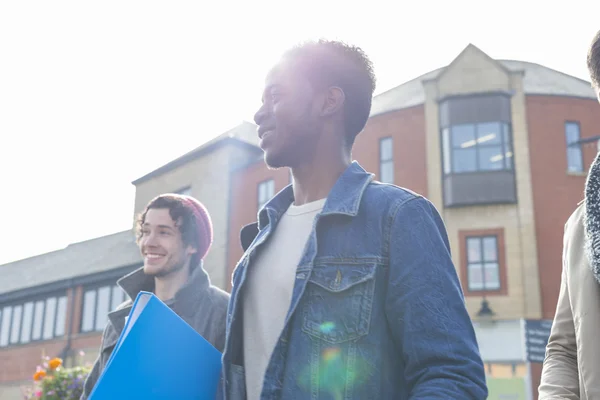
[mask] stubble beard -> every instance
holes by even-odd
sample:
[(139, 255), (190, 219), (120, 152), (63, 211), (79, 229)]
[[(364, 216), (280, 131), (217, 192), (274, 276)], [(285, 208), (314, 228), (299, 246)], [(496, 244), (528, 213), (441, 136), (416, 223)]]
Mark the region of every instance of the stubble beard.
[(147, 275), (152, 277), (155, 278), (164, 278), (177, 272), (181, 270), (186, 266), (187, 260), (184, 259), (171, 266), (166, 266), (160, 270), (154, 273), (148, 274)]

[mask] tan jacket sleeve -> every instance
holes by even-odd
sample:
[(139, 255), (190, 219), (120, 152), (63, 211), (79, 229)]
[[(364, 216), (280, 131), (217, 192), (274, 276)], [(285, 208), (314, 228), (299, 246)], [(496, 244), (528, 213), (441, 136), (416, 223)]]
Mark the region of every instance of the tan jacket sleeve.
[(577, 348), (573, 317), (570, 300), (569, 289), (567, 252), (569, 244), (568, 229), (566, 229), (563, 252), (563, 267), (560, 291), (556, 311), (546, 352), (539, 389), (539, 400), (580, 400), (579, 380), (577, 358)]

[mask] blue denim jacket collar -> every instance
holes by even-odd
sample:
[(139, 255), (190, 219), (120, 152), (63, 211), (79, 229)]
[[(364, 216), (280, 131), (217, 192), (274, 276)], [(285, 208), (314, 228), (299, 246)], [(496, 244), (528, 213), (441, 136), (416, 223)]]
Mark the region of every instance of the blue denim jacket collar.
[[(361, 199), (365, 189), (370, 182), (374, 179), (374, 175), (362, 168), (358, 162), (353, 161), (342, 174), (333, 187), (328, 196), (325, 204), (321, 213), (322, 216), (335, 214), (353, 216), (357, 215)], [(259, 212), (258, 219), (258, 225), (259, 231), (263, 229), (271, 222), (276, 222), (294, 201), (293, 186), (290, 184), (268, 201)]]

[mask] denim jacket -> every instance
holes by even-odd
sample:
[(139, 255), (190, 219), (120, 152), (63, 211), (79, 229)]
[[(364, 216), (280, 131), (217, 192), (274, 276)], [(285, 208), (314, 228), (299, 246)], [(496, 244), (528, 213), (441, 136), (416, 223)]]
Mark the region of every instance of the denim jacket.
[[(261, 399), (399, 399), (483, 400), (487, 398), (485, 374), (472, 324), (464, 303), (463, 295), (451, 257), (445, 227), (437, 211), (429, 201), (407, 190), (378, 182), (357, 163), (353, 162), (334, 185), (321, 212), (317, 216), (303, 254), (297, 268), (291, 303), (283, 329), (267, 367)], [(235, 400), (246, 399), (243, 365), (243, 317), (240, 296), (256, 255), (276, 228), (279, 219), (293, 201), (293, 189), (288, 185), (260, 210), (256, 234), (234, 271), (232, 293), (228, 309), (226, 342), (223, 357), (223, 398)]]

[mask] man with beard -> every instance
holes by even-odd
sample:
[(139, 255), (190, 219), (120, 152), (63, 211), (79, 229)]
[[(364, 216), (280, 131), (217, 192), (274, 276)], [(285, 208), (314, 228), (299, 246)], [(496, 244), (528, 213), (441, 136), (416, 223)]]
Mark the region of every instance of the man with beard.
[(261, 208), (257, 223), (244, 228), (241, 233), (245, 253), (235, 269), (227, 326), (227, 341), (223, 357), (225, 399), (348, 399), (436, 399), (485, 400), (487, 393), (483, 364), (452, 259), (445, 227), (435, 207), (423, 197), (399, 187), (378, 182), (351, 158), (352, 144), (369, 117), (375, 80), (371, 62), (361, 49), (335, 41), (308, 42), (287, 52), (266, 77), (261, 106), (255, 116), (266, 164), (271, 168), (290, 167), (294, 182)]
[(118, 280), (118, 284), (130, 298), (109, 315), (109, 321), (104, 331), (99, 354), (90, 373), (85, 382), (82, 400), (87, 399), (103, 370), (120, 335), (125, 323), (125, 318), (131, 310), (132, 304), (140, 291), (152, 292), (172, 309), (219, 351), (223, 350), (225, 338), (225, 326), (227, 305), (229, 297), (227, 293), (212, 285), (202, 263), (212, 243), (212, 225), (210, 217), (204, 206), (192, 197), (173, 194), (165, 194), (152, 199), (138, 219), (137, 228), (138, 245), (144, 260), (143, 267)]
[[(598, 342), (600, 331), (600, 152), (589, 170), (585, 190), (585, 199), (574, 212), (566, 223), (564, 232), (563, 265), (560, 291), (553, 323), (544, 361), (539, 392), (539, 400), (591, 400), (600, 399), (600, 346)], [(588, 52), (587, 63), (593, 87), (600, 101), (600, 30), (594, 38)]]

